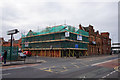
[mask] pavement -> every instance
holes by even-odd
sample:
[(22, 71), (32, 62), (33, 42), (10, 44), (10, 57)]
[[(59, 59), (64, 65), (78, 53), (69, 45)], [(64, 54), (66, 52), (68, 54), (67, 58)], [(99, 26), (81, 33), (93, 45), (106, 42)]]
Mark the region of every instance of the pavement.
[(20, 59), (13, 61), (7, 61), (5, 65), (4, 62), (1, 62), (2, 66), (9, 66), (14, 65), (18, 65), (31, 64), (36, 64), (41, 63), (46, 61), (42, 60), (37, 56), (31, 56), (33, 57), (21, 58)]
[(84, 78), (88, 79), (93, 78), (99, 79), (97, 78), (103, 79), (110, 78), (108, 79), (114, 78), (112, 79), (117, 80), (119, 77), (119, 75), (118, 75), (120, 71), (119, 70), (120, 64), (118, 62), (120, 59), (119, 60), (118, 55), (106, 55), (102, 56), (95, 56), (78, 58), (72, 57), (68, 58), (64, 58), (46, 57), (38, 57), (37, 60), (41, 63), (33, 63), (35, 60), (35, 58), (31, 58), (27, 60), (32, 60), (27, 62), (29, 62), (33, 61), (31, 65), (31, 63), (23, 64), (21, 66), (21, 64), (5, 66), (1, 66), (2, 70), (2, 77), (3, 79), (10, 78), (28, 78), (32, 79), (41, 78), (51, 78), (56, 79), (61, 78), (65, 78), (86, 79)]

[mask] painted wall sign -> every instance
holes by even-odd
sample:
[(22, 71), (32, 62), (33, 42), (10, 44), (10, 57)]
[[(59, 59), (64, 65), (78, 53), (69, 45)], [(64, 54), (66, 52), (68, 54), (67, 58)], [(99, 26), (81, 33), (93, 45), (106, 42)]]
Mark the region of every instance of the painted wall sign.
[(29, 45), (29, 43), (27, 42), (25, 42), (25, 47), (28, 47)]

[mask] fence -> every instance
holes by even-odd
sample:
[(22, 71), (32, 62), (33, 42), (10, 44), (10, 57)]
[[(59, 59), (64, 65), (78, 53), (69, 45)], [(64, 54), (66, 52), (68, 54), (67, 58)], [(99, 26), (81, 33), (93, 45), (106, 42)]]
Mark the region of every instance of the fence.
[[(10, 47), (6, 46), (0, 46), (0, 53), (3, 57), (4, 51), (5, 49), (7, 52), (7, 60), (10, 60)], [(12, 49), (11, 60), (17, 60), (18, 58), (18, 47), (12, 47)]]

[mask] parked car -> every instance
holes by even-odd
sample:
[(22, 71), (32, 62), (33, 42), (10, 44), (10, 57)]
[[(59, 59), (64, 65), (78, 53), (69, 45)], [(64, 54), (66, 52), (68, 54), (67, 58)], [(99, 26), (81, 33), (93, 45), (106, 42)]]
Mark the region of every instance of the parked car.
[(25, 54), (25, 55), (30, 57), (32, 55), (31, 51), (24, 51), (23, 54)]
[(26, 58), (26, 55), (21, 52), (18, 52), (19, 57), (24, 58)]

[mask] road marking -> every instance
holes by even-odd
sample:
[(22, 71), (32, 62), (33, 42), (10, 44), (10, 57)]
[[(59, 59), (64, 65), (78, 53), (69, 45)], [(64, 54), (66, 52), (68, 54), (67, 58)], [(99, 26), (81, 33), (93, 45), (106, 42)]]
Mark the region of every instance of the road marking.
[(48, 70), (43, 70), (49, 72), (54, 72), (50, 69), (52, 68), (48, 68)]
[(75, 67), (80, 68), (78, 65), (74, 65)]
[(105, 63), (115, 60), (117, 59), (114, 59), (106, 61), (93, 64), (90, 66), (94, 66)]
[[(79, 77), (81, 78), (86, 78), (86, 76), (82, 76), (84, 77)], [(83, 80), (85, 79), (81, 79)]]
[(118, 71), (119, 72), (120, 72), (119, 69), (120, 66), (116, 66), (115, 68), (114, 66), (114, 70)]
[(1, 74), (3, 75), (3, 76), (12, 74), (10, 73)]
[(86, 66), (90, 66), (84, 63), (80, 62), (82, 64)]
[(105, 78), (112, 74), (116, 72), (117, 71), (112, 71), (111, 73), (107, 74), (108, 75), (101, 77), (104, 78)]
[(69, 70), (62, 70), (64, 71), (60, 71), (60, 72), (64, 72)]
[(51, 67), (40, 68), (38, 69), (42, 70), (50, 68), (53, 68), (57, 66), (51, 66)]
[(70, 64), (77, 64), (73, 62), (73, 63)]
[(65, 69), (67, 69), (67, 67), (62, 67)]
[(74, 63), (70, 63), (73, 64), (75, 67), (80, 68), (77, 64), (76, 66), (76, 63), (72, 62)]
[(66, 69), (68, 68), (63, 65), (62, 67), (65, 69), (60, 71), (61, 72), (69, 71)]
[(49, 72), (53, 72), (51, 68), (55, 68), (57, 66), (52, 66), (52, 67), (40, 68), (40, 70), (43, 70)]
[(40, 70), (43, 70), (48, 68), (40, 68)]
[[(47, 71), (47, 72), (53, 72), (53, 73), (64, 72), (69, 70), (67, 70), (67, 67), (63, 66), (63, 68), (65, 70), (57, 71), (57, 69), (55, 69), (53, 70), (53, 68), (55, 68), (56, 66), (52, 66), (52, 67), (40, 68), (40, 70)], [(55, 70), (55, 71), (54, 70)], [(57, 72), (56, 71), (57, 71)]]

